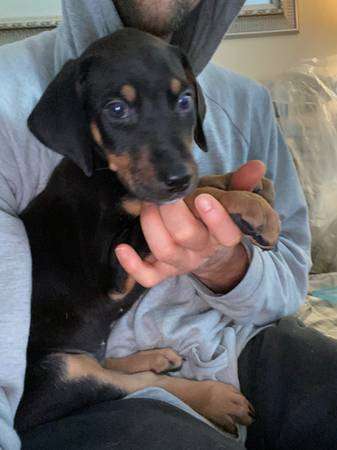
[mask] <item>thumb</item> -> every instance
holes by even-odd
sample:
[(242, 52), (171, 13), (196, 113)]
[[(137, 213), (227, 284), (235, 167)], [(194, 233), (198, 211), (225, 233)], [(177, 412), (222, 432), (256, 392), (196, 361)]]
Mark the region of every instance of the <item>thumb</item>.
[(253, 191), (257, 187), (261, 186), (261, 180), (265, 174), (266, 170), (266, 166), (262, 161), (256, 160), (251, 160), (246, 163), (236, 170), (232, 175), (230, 185), (230, 190), (238, 190)]

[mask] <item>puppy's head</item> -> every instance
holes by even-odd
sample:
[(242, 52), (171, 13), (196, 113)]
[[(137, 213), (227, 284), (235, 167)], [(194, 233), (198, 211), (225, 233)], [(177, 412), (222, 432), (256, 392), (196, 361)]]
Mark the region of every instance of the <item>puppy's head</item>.
[(139, 199), (159, 203), (171, 201), (185, 196), (196, 187), (198, 175), (192, 152), (193, 140), (206, 152), (206, 144), (202, 128), (205, 111), (205, 104), (201, 91), (185, 56), (176, 48), (146, 33), (131, 29), (124, 29), (98, 41), (88, 48), (80, 58), (68, 62), (57, 77), (49, 86), (30, 116), (28, 122), (29, 128), (38, 139), (51, 149), (73, 160), (89, 177), (94, 169), (94, 152), (106, 160), (111, 170), (115, 171), (126, 188)]

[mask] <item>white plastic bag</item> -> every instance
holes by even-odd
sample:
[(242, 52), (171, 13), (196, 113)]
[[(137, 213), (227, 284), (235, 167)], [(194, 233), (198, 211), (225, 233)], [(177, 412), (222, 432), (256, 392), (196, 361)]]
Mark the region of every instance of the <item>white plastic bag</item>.
[(286, 73), (279, 78), (268, 83), (277, 113), (278, 119), (295, 162), (309, 207), (311, 229), (313, 240), (312, 250), (313, 266), (312, 273), (323, 273), (337, 271), (337, 55), (322, 61), (315, 59), (308, 61)]

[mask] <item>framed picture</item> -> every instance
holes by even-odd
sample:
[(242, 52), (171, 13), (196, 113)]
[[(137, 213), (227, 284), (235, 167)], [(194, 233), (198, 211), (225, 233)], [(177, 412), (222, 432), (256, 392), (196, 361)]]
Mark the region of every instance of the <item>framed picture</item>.
[(297, 0), (247, 0), (237, 20), (234, 22), (226, 36), (227, 37), (238, 37), (259, 36), (273, 34), (298, 33)]
[(61, 18), (61, 0), (45, 0), (41, 1), (37, 0), (1, 0), (0, 17), (0, 31), (12, 30), (33, 29), (37, 28), (41, 29), (56, 27)]

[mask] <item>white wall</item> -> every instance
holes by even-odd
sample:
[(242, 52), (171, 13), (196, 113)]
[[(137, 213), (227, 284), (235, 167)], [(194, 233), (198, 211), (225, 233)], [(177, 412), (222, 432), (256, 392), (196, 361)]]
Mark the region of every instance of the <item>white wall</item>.
[(51, 16), (59, 15), (61, 12), (61, 0), (1, 0), (0, 13), (0, 18), (32, 17)]
[(300, 33), (295, 35), (288, 35), (268, 37), (227, 39), (221, 45), (214, 58), (215, 62), (223, 66), (256, 79), (263, 80), (270, 78), (296, 64), (303, 58), (322, 57), (337, 54), (337, 0), (298, 0), (299, 11)]

